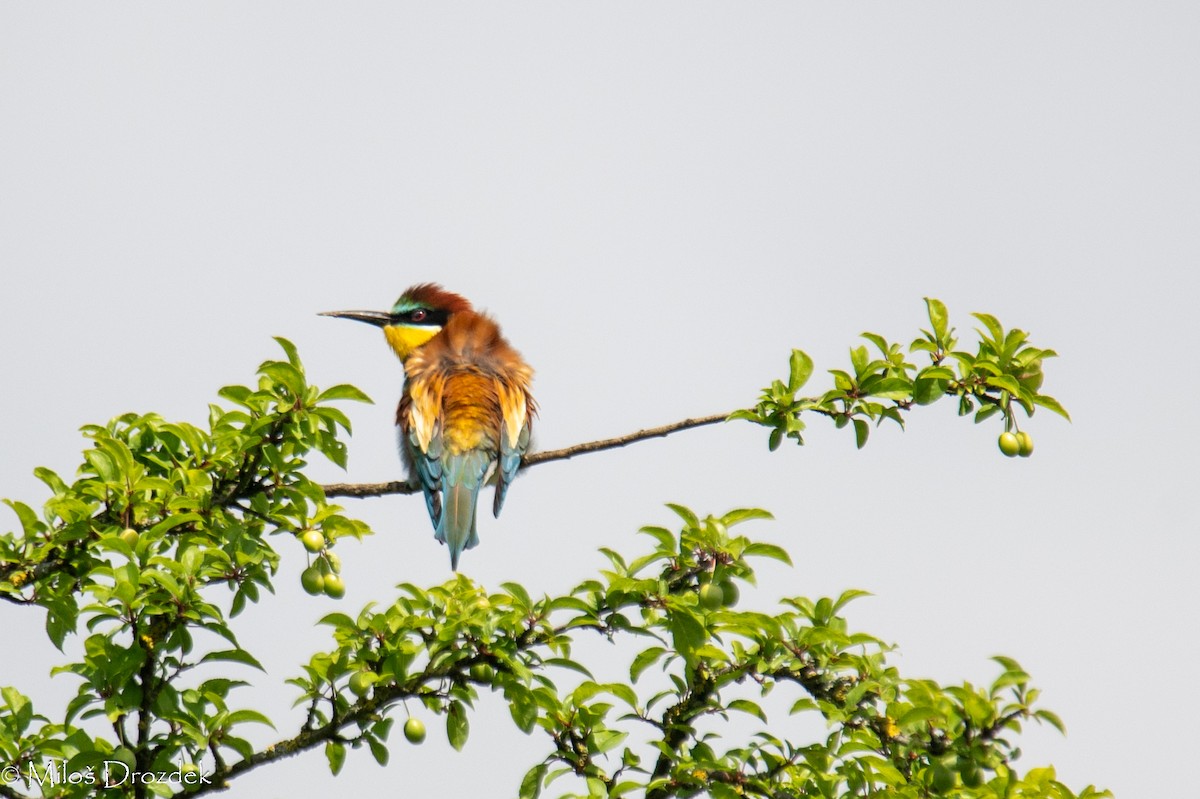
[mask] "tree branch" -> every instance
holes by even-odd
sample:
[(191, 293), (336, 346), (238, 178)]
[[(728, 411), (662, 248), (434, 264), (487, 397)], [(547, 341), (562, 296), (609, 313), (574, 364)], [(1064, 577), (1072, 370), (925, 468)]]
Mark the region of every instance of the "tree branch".
[[(232, 764), (226, 764), (214, 754), (217, 766), (200, 786), (189, 786), (173, 794), (172, 799), (180, 799), (228, 789), (232, 780), (261, 766), (292, 757), (332, 741), (347, 742), (351, 740), (342, 735), (343, 730), (354, 726), (365, 733), (366, 725), (379, 720), (381, 716), (406, 699), (447, 698), (444, 690), (428, 686), (445, 682), (459, 672), (464, 674), (474, 663), (485, 662), (476, 655), (452, 664), (410, 675), (404, 682), (387, 685), (377, 683), (369, 697), (361, 698), (339, 713), (336, 688), (326, 697), (331, 701), (330, 718), (317, 725), (317, 707), (320, 695), (313, 696), (304, 721), (295, 735), (267, 746)], [(517, 639), (517, 651), (522, 652), (544, 647), (557, 637), (557, 632), (536, 631), (536, 627), (530, 627)]]
[[(718, 691), (712, 675), (695, 666), (688, 666), (687, 691), (681, 695), (679, 701), (664, 711), (661, 721), (661, 727), (664, 731), (663, 741), (665, 748), (658, 757), (651, 777), (652, 781), (669, 777), (676, 762), (667, 752), (678, 752), (683, 743), (696, 734), (691, 722), (705, 712), (705, 707)], [(665, 785), (646, 792), (647, 799), (664, 799), (672, 795), (676, 786)]]
[[(523, 459), (521, 469), (548, 462), (569, 459), (577, 455), (623, 447), (633, 443), (653, 438), (664, 437), (680, 431), (724, 422), (730, 413), (719, 413), (706, 416), (686, 419), (657, 427), (644, 429), (622, 436), (577, 444), (569, 447), (533, 453)], [(419, 485), (403, 481), (392, 481), (381, 483), (336, 483), (323, 486), (326, 497), (370, 497), (394, 494), (411, 494), (420, 491)]]

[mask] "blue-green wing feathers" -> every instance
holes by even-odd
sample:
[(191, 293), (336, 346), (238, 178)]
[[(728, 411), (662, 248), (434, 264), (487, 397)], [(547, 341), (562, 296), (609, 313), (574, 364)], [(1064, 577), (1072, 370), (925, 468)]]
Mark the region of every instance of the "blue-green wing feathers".
[(527, 421), (522, 427), (516, 441), (511, 440), (505, 424), (501, 429), (499, 457), (497, 463), (497, 473), (493, 507), (494, 516), (499, 516), (509, 486), (519, 470), (523, 456), (528, 449), (530, 441), (530, 426)]
[(476, 526), (476, 506), (479, 492), (483, 485), (491, 462), (490, 454), (482, 450), (473, 450), (463, 453), (446, 454), (443, 458), (442, 503), (442, 516), (436, 527), (435, 538), (449, 546), (452, 569), (457, 570), (458, 560), (463, 550), (475, 547), (479, 542)]

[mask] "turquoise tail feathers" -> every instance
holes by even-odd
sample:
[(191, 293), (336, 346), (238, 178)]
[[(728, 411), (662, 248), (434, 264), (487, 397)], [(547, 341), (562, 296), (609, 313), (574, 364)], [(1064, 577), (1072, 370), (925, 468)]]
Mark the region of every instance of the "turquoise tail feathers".
[(456, 571), (459, 558), (463, 550), (475, 547), (479, 542), (476, 526), (476, 508), (479, 492), (483, 485), (490, 460), (486, 452), (475, 450), (464, 453), (446, 454), (443, 459), (441, 514), (437, 524), (435, 538), (449, 546), (452, 569)]

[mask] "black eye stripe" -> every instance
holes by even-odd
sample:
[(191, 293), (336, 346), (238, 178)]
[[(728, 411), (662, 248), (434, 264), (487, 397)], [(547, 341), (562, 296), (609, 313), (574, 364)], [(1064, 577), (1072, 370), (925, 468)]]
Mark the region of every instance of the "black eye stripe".
[(399, 313), (394, 313), (391, 320), (393, 324), (406, 324), (423, 326), (438, 327), (444, 326), (448, 319), (449, 313), (444, 310), (419, 308)]

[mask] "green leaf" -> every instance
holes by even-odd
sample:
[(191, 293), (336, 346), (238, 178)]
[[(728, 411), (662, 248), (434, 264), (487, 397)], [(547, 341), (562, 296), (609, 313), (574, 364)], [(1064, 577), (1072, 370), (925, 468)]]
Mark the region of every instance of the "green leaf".
[(755, 556), (771, 558), (789, 565), (794, 565), (787, 552), (781, 547), (766, 543), (756, 542), (747, 545), (743, 551), (743, 556)]
[(933, 329), (934, 335), (939, 342), (944, 341), (948, 328), (948, 313), (944, 304), (939, 300), (927, 297), (924, 299), (927, 306), (928, 316)]
[(906, 728), (929, 721), (935, 721), (940, 724), (944, 724), (943, 715), (932, 707), (915, 707), (902, 714), (897, 721), (897, 725), (902, 729)]
[(977, 424), (1002, 411), (999, 405), (985, 405), (975, 414), (974, 422)]
[(223, 387), (217, 391), (218, 396), (229, 400), (239, 405), (246, 407), (249, 399), (253, 393), (250, 389), (244, 386), (236, 385), (232, 385)]
[(316, 624), (331, 626), (337, 629), (356, 629), (357, 625), (353, 619), (345, 613), (337, 612), (333, 612), (322, 617)]
[(322, 391), (318, 397), (318, 402), (322, 403), (333, 400), (349, 400), (371, 404), (373, 403), (369, 396), (355, 386), (347, 384), (339, 384)]
[(695, 652), (704, 645), (707, 637), (706, 631), (700, 620), (687, 611), (677, 611), (670, 616), (669, 625), (675, 650), (690, 664), (695, 661)]
[(789, 372), (788, 389), (793, 395), (807, 383), (813, 371), (813, 361), (806, 353), (798, 349), (792, 349), (789, 361)]
[(65, 494), (68, 490), (66, 483), (53, 471), (44, 467), (36, 467), (33, 471), (34, 475), (51, 489), (56, 494)]
[(265, 672), (264, 668), (257, 659), (253, 657), (250, 653), (240, 649), (226, 650), (207, 653), (199, 662), (201, 663), (213, 661), (226, 661), (244, 664)]
[(532, 600), (526, 589), (521, 584), (514, 582), (502, 582), (501, 587), (507, 592), (518, 602), (520, 607), (528, 609), (533, 606)]
[(1006, 361), (1012, 358), (1027, 338), (1027, 333), (1015, 328), (1008, 332), (1003, 343), (1003, 348), (1000, 354), (1001, 358)]
[(538, 714), (538, 707), (534, 695), (525, 686), (510, 682), (505, 689), (505, 695), (509, 702), (511, 716), (519, 729), (526, 734), (530, 734), (536, 725)]
[(858, 598), (871, 596), (870, 592), (864, 590), (851, 588), (844, 590), (830, 606), (830, 613), (837, 613), (850, 602)]
[(676, 539), (674, 534), (665, 528), (657, 526), (644, 526), (637, 532), (653, 537), (659, 544), (659, 549), (666, 551), (674, 551), (676, 544)]
[(566, 658), (547, 658), (542, 661), (542, 665), (548, 667), (555, 667), (568, 669), (581, 674), (589, 679), (594, 679), (593, 675), (587, 667), (576, 661)]
[(636, 683), (640, 675), (648, 668), (658, 661), (667, 651), (664, 647), (653, 646), (639, 653), (634, 659), (630, 667), (630, 681)]
[(373, 737), (368, 736), (366, 740), (372, 754), (377, 763), (381, 766), (386, 766), (389, 758), (389, 751), (384, 743)]
[(570, 610), (586, 614), (593, 613), (592, 609), (587, 603), (575, 596), (560, 596), (549, 601), (545, 606), (545, 611), (552, 612), (558, 610)]
[(842, 370), (832, 369), (828, 372), (834, 376), (835, 388), (839, 391), (849, 392), (855, 388), (855, 380), (846, 372)]
[(78, 609), (71, 597), (56, 597), (48, 596), (39, 602), (47, 609), (45, 624), (46, 632), (51, 641), (57, 649), (62, 650), (66, 635), (75, 631)]
[(274, 725), (269, 718), (260, 712), (248, 709), (242, 709), (230, 713), (226, 718), (226, 724), (231, 725), (242, 723), (258, 723), (263, 724), (274, 729)]
[(1033, 713), (1034, 717), (1051, 725), (1057, 729), (1061, 733), (1065, 735), (1066, 731), (1065, 725), (1059, 716), (1052, 711), (1051, 710), (1038, 710)]
[(880, 398), (898, 400), (907, 400), (912, 392), (912, 384), (907, 379), (896, 377), (887, 378), (876, 375), (864, 380), (860, 388), (863, 393)]
[(893, 421), (903, 429), (905, 428), (904, 418), (901, 414), (901, 409), (897, 407), (885, 407), (880, 412), (879, 425), (885, 419)]
[(573, 704), (577, 705), (582, 705), (599, 693), (605, 690), (604, 686), (591, 681), (584, 681), (572, 691), (569, 697), (569, 701)]
[[(628, 733), (615, 730), (598, 731), (593, 732), (594, 744), (593, 752), (598, 753), (607, 753), (619, 746), (628, 737)], [(603, 796), (608, 797), (607, 791)]]
[(986, 384), (993, 387), (1002, 389), (1014, 395), (1020, 394), (1021, 389), (1017, 380), (1010, 375), (1003, 374), (986, 378)]
[(944, 366), (930, 366), (921, 370), (918, 374), (918, 378), (936, 378), (946, 380), (953, 380), (956, 376), (953, 370)]
[(913, 400), (920, 405), (930, 405), (945, 396), (948, 381), (936, 378), (917, 377), (913, 384)]
[(85, 460), (91, 468), (93, 473), (106, 483), (113, 483), (118, 482), (120, 475), (117, 468), (110, 455), (98, 449), (84, 451), (83, 455)]
[(989, 375), (996, 376), (1002, 375), (1003, 371), (995, 361), (989, 358), (982, 357), (974, 360), (972, 367), (975, 372), (981, 374), (985, 373)]
[(665, 553), (661, 551), (655, 551), (634, 560), (629, 566), (627, 571), (630, 576), (635, 576), (643, 569), (647, 566), (657, 561), (670, 557), (670, 553)]
[(346, 755), (345, 747), (342, 743), (334, 741), (326, 742), (325, 752), (329, 765), (331, 773), (335, 776), (339, 774), (344, 764)]
[(853, 421), (856, 439), (856, 445), (858, 449), (862, 449), (867, 442), (870, 430), (868, 423), (862, 419), (855, 418)]
[(519, 799), (539, 799), (541, 792), (542, 784), (548, 770), (548, 766), (544, 763), (540, 763), (532, 768), (527, 772), (522, 780), (519, 791)]
[(32, 538), (38, 531), (40, 524), (37, 514), (29, 506), (22, 502), (8, 499), (2, 501), (11, 508), (17, 515), (23, 529), (24, 534), (28, 538)]
[(284, 351), (290, 364), (297, 367), (301, 366), (297, 350), (294, 344), (287, 339), (276, 335), (274, 339)]
[(744, 521), (762, 519), (773, 520), (774, 516), (770, 512), (763, 509), (755, 508), (738, 508), (730, 511), (722, 515), (720, 520), (727, 527), (731, 527)]
[(198, 513), (192, 512), (187, 513), (173, 514), (168, 516), (153, 527), (149, 532), (150, 537), (154, 538), (158, 537), (175, 528), (185, 524), (204, 521), (204, 517)]
[(871, 342), (880, 350), (881, 354), (885, 357), (889, 356), (889, 349), (887, 341), (882, 336), (869, 332), (864, 332), (859, 335)]
[(1070, 421), (1070, 416), (1064, 407), (1056, 400), (1052, 397), (1045, 395), (1035, 395), (1033, 399), (1034, 404), (1044, 407)]
[(259, 368), (259, 373), (267, 377), (273, 382), (286, 388), (293, 397), (300, 397), (304, 394), (305, 380), (299, 369), (289, 363), (274, 361), (269, 361), (262, 364)]
[(620, 699), (630, 706), (630, 708), (636, 710), (638, 706), (638, 701), (636, 693), (628, 686), (621, 683), (606, 683), (602, 688)]
[(869, 355), (865, 346), (861, 346), (850, 349), (850, 353), (851, 361), (855, 371), (855, 375), (861, 378), (866, 370), (869, 360)]
[(983, 323), (987, 328), (991, 338), (998, 350), (1003, 345), (1004, 337), (1004, 332), (1003, 328), (995, 317), (985, 313), (973, 313), (972, 315)]
[(450, 744), (456, 751), (461, 751), (467, 741), (469, 734), (469, 722), (463, 705), (459, 702), (453, 702), (448, 709), (446, 716), (447, 736)]
[(755, 716), (765, 723), (767, 720), (767, 716), (760, 706), (753, 702), (745, 699), (735, 699), (729, 702), (727, 706), (729, 710), (735, 710)]
[(672, 503), (668, 503), (665, 505), (678, 515), (685, 523), (688, 527), (699, 527), (699, 520), (695, 513), (688, 508), (684, 506)]

